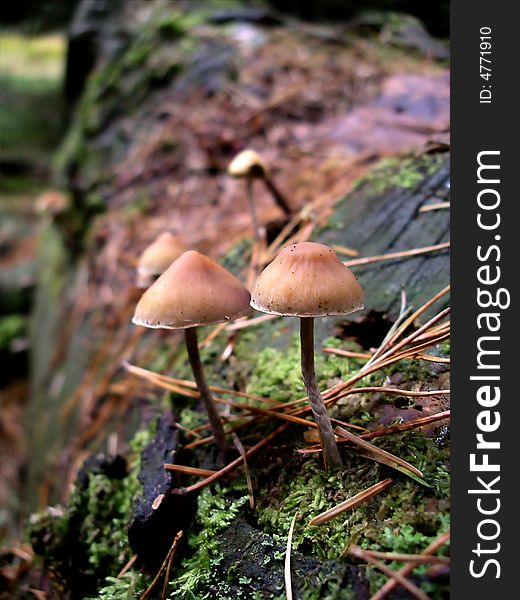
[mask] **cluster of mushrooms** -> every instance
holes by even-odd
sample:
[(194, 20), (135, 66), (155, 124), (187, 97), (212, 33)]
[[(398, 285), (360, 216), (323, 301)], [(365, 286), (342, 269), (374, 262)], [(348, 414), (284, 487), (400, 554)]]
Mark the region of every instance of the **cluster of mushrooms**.
[[(207, 412), (212, 433), (221, 452), (225, 453), (228, 447), (222, 421), (206, 381), (198, 349), (197, 327), (229, 321), (248, 315), (252, 308), (268, 314), (300, 318), (301, 369), (310, 404), (318, 429), (326, 468), (336, 468), (342, 465), (331, 422), (316, 381), (314, 363), (314, 317), (348, 314), (363, 308), (364, 296), (362, 288), (353, 273), (341, 262), (332, 248), (317, 242), (300, 242), (286, 246), (259, 275), (251, 294), (236, 276), (198, 251), (186, 249), (172, 233), (164, 232), (142, 253), (137, 270), (137, 285), (147, 288), (137, 305), (132, 323), (150, 328), (173, 329), (184, 329), (187, 353), (200, 396)], [(234, 176), (246, 177), (249, 182), (258, 177), (270, 182), (265, 165), (254, 151), (246, 150), (235, 158), (229, 169)], [(244, 170), (251, 169), (251, 164), (256, 165), (251, 175), (244, 175)], [(235, 166), (247, 164), (238, 176)], [(256, 220), (253, 212), (253, 224), (257, 232)], [(276, 191), (277, 203), (282, 196)], [(271, 181), (269, 189), (276, 189)]]

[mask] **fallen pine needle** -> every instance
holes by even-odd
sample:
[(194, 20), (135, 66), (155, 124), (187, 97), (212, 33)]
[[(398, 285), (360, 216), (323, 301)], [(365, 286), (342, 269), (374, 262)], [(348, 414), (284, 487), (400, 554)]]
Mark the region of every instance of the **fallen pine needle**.
[(119, 578), (123, 577), (126, 572), (132, 567), (136, 560), (138, 556), (137, 554), (134, 554), (124, 566), (119, 573), (118, 572), (117, 578)]
[(441, 202), (428, 204), (419, 208), (419, 213), (423, 213), (431, 211), (433, 211), (441, 209), (450, 208), (450, 202), (448, 201), (444, 201), (446, 202)]
[(374, 566), (403, 587), (418, 600), (429, 600), (429, 598), (426, 594), (399, 572), (391, 569), (381, 562), (374, 558), (364, 550), (355, 545), (351, 545), (348, 549), (349, 554)]
[[(127, 371), (156, 385), (191, 397), (199, 397), (195, 381), (173, 378), (123, 361), (122, 365)], [(210, 385), (209, 389), (215, 393), (226, 394), (234, 396), (241, 397), (277, 406), (282, 404), (280, 402), (270, 398), (266, 398), (231, 389)], [(172, 389), (168, 386), (176, 386)], [(183, 387), (188, 389), (186, 392)]]
[[(182, 494), (190, 493), (208, 485), (231, 471), (242, 463), (244, 459), (241, 456), (236, 459), (215, 473), (203, 480), (186, 488), (181, 488), (173, 489), (171, 493)], [(277, 435), (287, 428), (287, 424), (285, 423), (279, 427), (255, 445), (245, 452), (245, 457), (248, 458), (262, 447), (268, 443)]]
[(173, 558), (175, 554), (180, 541), (184, 535), (181, 529), (175, 536), (172, 545), (169, 550), (157, 574), (153, 580), (140, 598), (140, 600), (144, 600), (147, 598), (165, 570)]
[(421, 471), (406, 461), (376, 446), (357, 436), (338, 426), (334, 429), (338, 434), (340, 436), (364, 449), (369, 453), (375, 456), (379, 456), (401, 466), (420, 478), (424, 477)]
[[(450, 410), (449, 410), (429, 416), (420, 418), (397, 425), (391, 426), (386, 428), (382, 427), (374, 431), (362, 434), (358, 437), (367, 440), (405, 431), (423, 426), (437, 421), (450, 418)], [(321, 447), (317, 446), (298, 450), (298, 453), (305, 454), (319, 452), (321, 452)], [(309, 436), (307, 431), (305, 438), (309, 437), (309, 441), (315, 441), (314, 436)], [(348, 440), (341, 438), (336, 438), (338, 442), (347, 442)]]
[(361, 437), (366, 440), (402, 432), (429, 424), (444, 419), (450, 418), (450, 409), (442, 412), (420, 418), (400, 424), (373, 431), (367, 434), (362, 434)]
[(286, 596), (287, 600), (293, 600), (292, 584), (291, 569), (291, 559), (292, 541), (295, 523), (299, 512), (296, 512), (293, 518), (289, 529), (287, 543), (284, 572), (285, 578)]
[(344, 254), (348, 256), (352, 256), (355, 257), (359, 256), (359, 252), (357, 250), (347, 247), (339, 245), (333, 245), (332, 247), (337, 253)]
[(370, 359), (372, 355), (369, 353), (362, 353), (343, 350), (341, 349), (324, 347), (326, 348), (321, 348), (322, 352), (351, 358)]
[(233, 431), (232, 437), (234, 444), (237, 449), (243, 460), (248, 490), (249, 500), (251, 509), (255, 507), (254, 495), (251, 477), (247, 461), (246, 453), (242, 443), (240, 439), (237, 434)]
[(405, 258), (442, 250), (450, 247), (450, 242), (404, 251), (395, 252), (382, 255), (377, 255), (370, 257), (354, 259), (343, 263), (345, 266), (349, 267), (368, 264), (376, 262), (401, 258)]
[(428, 564), (433, 563), (446, 564), (450, 562), (450, 557), (436, 556), (420, 554), (406, 554), (389, 552), (385, 552), (369, 550), (364, 551), (375, 558), (379, 558), (392, 561), (407, 562), (421, 564)]
[[(429, 556), (435, 554), (441, 547), (447, 543), (450, 538), (450, 531), (448, 530), (426, 547), (420, 554), (424, 556)], [(396, 578), (392, 578), (383, 585), (369, 600), (382, 600), (400, 583)], [(402, 577), (406, 577), (413, 571), (416, 566), (416, 563), (409, 563), (396, 572)]]
[(446, 364), (450, 364), (451, 362), (450, 358), (445, 357), (441, 357), (425, 354), (417, 354), (416, 358), (424, 361), (438, 363)]
[(204, 469), (193, 467), (168, 463), (164, 463), (163, 466), (164, 469), (169, 471), (182, 473), (190, 475), (194, 475), (203, 477), (207, 477), (212, 475), (217, 472), (213, 470)]
[(312, 519), (309, 523), (309, 525), (320, 525), (340, 515), (346, 511), (354, 508), (383, 491), (393, 483), (392, 478), (388, 478), (362, 491), (336, 506), (320, 514)]
[(198, 348), (202, 348), (210, 344), (226, 327), (227, 322), (222, 322), (217, 325), (202, 341), (198, 343)]
[(390, 343), (400, 336), (403, 331), (414, 322), (416, 318), (442, 297), (447, 294), (450, 290), (450, 285), (448, 285), (420, 307), (405, 320), (401, 325), (391, 336), (389, 340)]
[(254, 326), (273, 319), (280, 318), (280, 316), (278, 315), (265, 314), (260, 316), (249, 319), (243, 320), (238, 320), (232, 323), (225, 326), (226, 331), (235, 331)]

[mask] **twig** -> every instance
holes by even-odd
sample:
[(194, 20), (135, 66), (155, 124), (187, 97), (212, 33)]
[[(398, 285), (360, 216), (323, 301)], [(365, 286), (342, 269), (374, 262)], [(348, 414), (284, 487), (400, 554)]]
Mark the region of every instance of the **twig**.
[(336, 506), (320, 514), (312, 519), (309, 523), (309, 525), (320, 525), (338, 516), (347, 510), (352, 509), (358, 506), (362, 503), (383, 491), (393, 483), (392, 478), (388, 478), (362, 491)]
[(400, 258), (405, 258), (419, 255), (441, 250), (446, 249), (450, 247), (450, 242), (404, 251), (390, 253), (382, 255), (377, 255), (370, 257), (354, 259), (350, 261), (345, 261), (343, 264), (348, 267), (363, 265), (381, 261), (390, 260)]
[(285, 577), (286, 596), (287, 600), (293, 600), (292, 584), (291, 569), (291, 559), (292, 541), (295, 523), (299, 512), (296, 512), (293, 518), (289, 529), (287, 542), (284, 573)]

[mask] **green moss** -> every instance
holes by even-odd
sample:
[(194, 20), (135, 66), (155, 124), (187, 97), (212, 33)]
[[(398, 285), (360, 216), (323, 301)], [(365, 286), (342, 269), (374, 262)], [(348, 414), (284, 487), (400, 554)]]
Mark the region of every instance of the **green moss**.
[[(55, 571), (66, 586), (79, 585), (82, 591), (93, 590), (105, 584), (105, 579), (117, 573), (131, 556), (127, 535), (128, 521), (134, 501), (142, 489), (137, 477), (140, 469), (140, 452), (151, 439), (151, 429), (138, 432), (130, 444), (132, 453), (130, 469), (126, 476), (116, 475), (102, 463), (91, 466), (73, 487), (66, 506), (33, 516), (29, 533), (35, 551), (43, 557), (45, 563)], [(135, 574), (116, 587), (129, 590), (139, 582)]]
[[(339, 474), (327, 474), (316, 459), (306, 459), (298, 466), (294, 465), (277, 473), (277, 478), (261, 488), (269, 491), (259, 495), (258, 521), (265, 531), (274, 535), (287, 533), (294, 514), (298, 512), (298, 518), (294, 533), (294, 548), (322, 559), (337, 559), (350, 542), (354, 542), (364, 547), (389, 551), (413, 553), (417, 552), (445, 530), (449, 521), (449, 481), (448, 450), (437, 446), (434, 440), (414, 431), (376, 440), (378, 446), (411, 462), (424, 472), (426, 487), (390, 469), (344, 450), (344, 470)], [(391, 476), (395, 483), (382, 494), (324, 525), (312, 526), (308, 524), (312, 518), (381, 480)]]
[(380, 161), (375, 169), (368, 175), (355, 183), (353, 187), (358, 187), (362, 185), (369, 185), (372, 194), (381, 194), (390, 189), (397, 188), (411, 189), (416, 187), (429, 175), (435, 172), (445, 159), (442, 155), (436, 156), (426, 155), (419, 159), (412, 157), (387, 158)]
[(105, 585), (92, 597), (88, 600), (134, 600), (140, 596), (147, 588), (150, 582), (149, 578), (141, 573), (132, 570), (119, 577), (110, 576), (105, 579)]
[(200, 589), (215, 576), (216, 568), (222, 559), (222, 555), (217, 538), (218, 533), (222, 531), (231, 524), (248, 500), (245, 486), (243, 482), (237, 482), (225, 488), (217, 484), (214, 488), (205, 488), (201, 493), (198, 499), (196, 516), (189, 539), (189, 546), (192, 551), (192, 555), (182, 561), (176, 575), (169, 585), (171, 590), (170, 598), (188, 599), (195, 598), (202, 600), (209, 596), (197, 594)]
[(8, 350), (11, 343), (15, 338), (20, 337), (25, 334), (26, 326), (26, 318), (22, 315), (14, 314), (6, 316), (0, 318), (0, 350)]
[[(270, 398), (283, 402), (296, 399), (306, 395), (301, 373), (301, 366), (300, 343), (298, 335), (294, 335), (291, 345), (282, 351), (271, 348), (265, 348), (259, 352), (256, 361), (256, 365), (251, 375), (247, 391), (252, 394)], [(358, 370), (360, 362), (356, 360), (347, 360), (336, 355), (317, 352), (315, 356), (317, 382), (321, 389), (329, 387), (340, 379), (347, 379)], [(324, 341), (324, 346), (334, 347), (345, 346), (343, 342), (335, 338), (329, 338)]]

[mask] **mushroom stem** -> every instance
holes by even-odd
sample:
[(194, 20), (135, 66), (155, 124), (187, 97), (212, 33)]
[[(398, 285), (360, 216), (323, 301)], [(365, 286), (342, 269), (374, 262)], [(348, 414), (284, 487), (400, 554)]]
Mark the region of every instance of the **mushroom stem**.
[(247, 195), (249, 207), (251, 214), (252, 221), (254, 232), (255, 239), (258, 243), (260, 240), (260, 234), (254, 199), (253, 192), (253, 186), (254, 180), (252, 177), (248, 177), (246, 182), (247, 190)]
[(199, 352), (196, 327), (190, 327), (185, 329), (185, 341), (189, 360), (199, 393), (204, 403), (209, 419), (211, 429), (214, 437), (218, 445), (222, 452), (227, 451), (227, 445), (223, 425), (207, 384), (204, 374)]
[(315, 375), (314, 356), (314, 317), (300, 317), (301, 360), (302, 373), (309, 400), (318, 428), (326, 468), (333, 468), (342, 466), (342, 462), (340, 457), (331, 422), (317, 384)]
[(267, 188), (278, 206), (284, 213), (286, 217), (290, 217), (292, 213), (291, 209), (287, 201), (283, 195), (274, 183), (272, 179), (266, 174), (263, 179)]

